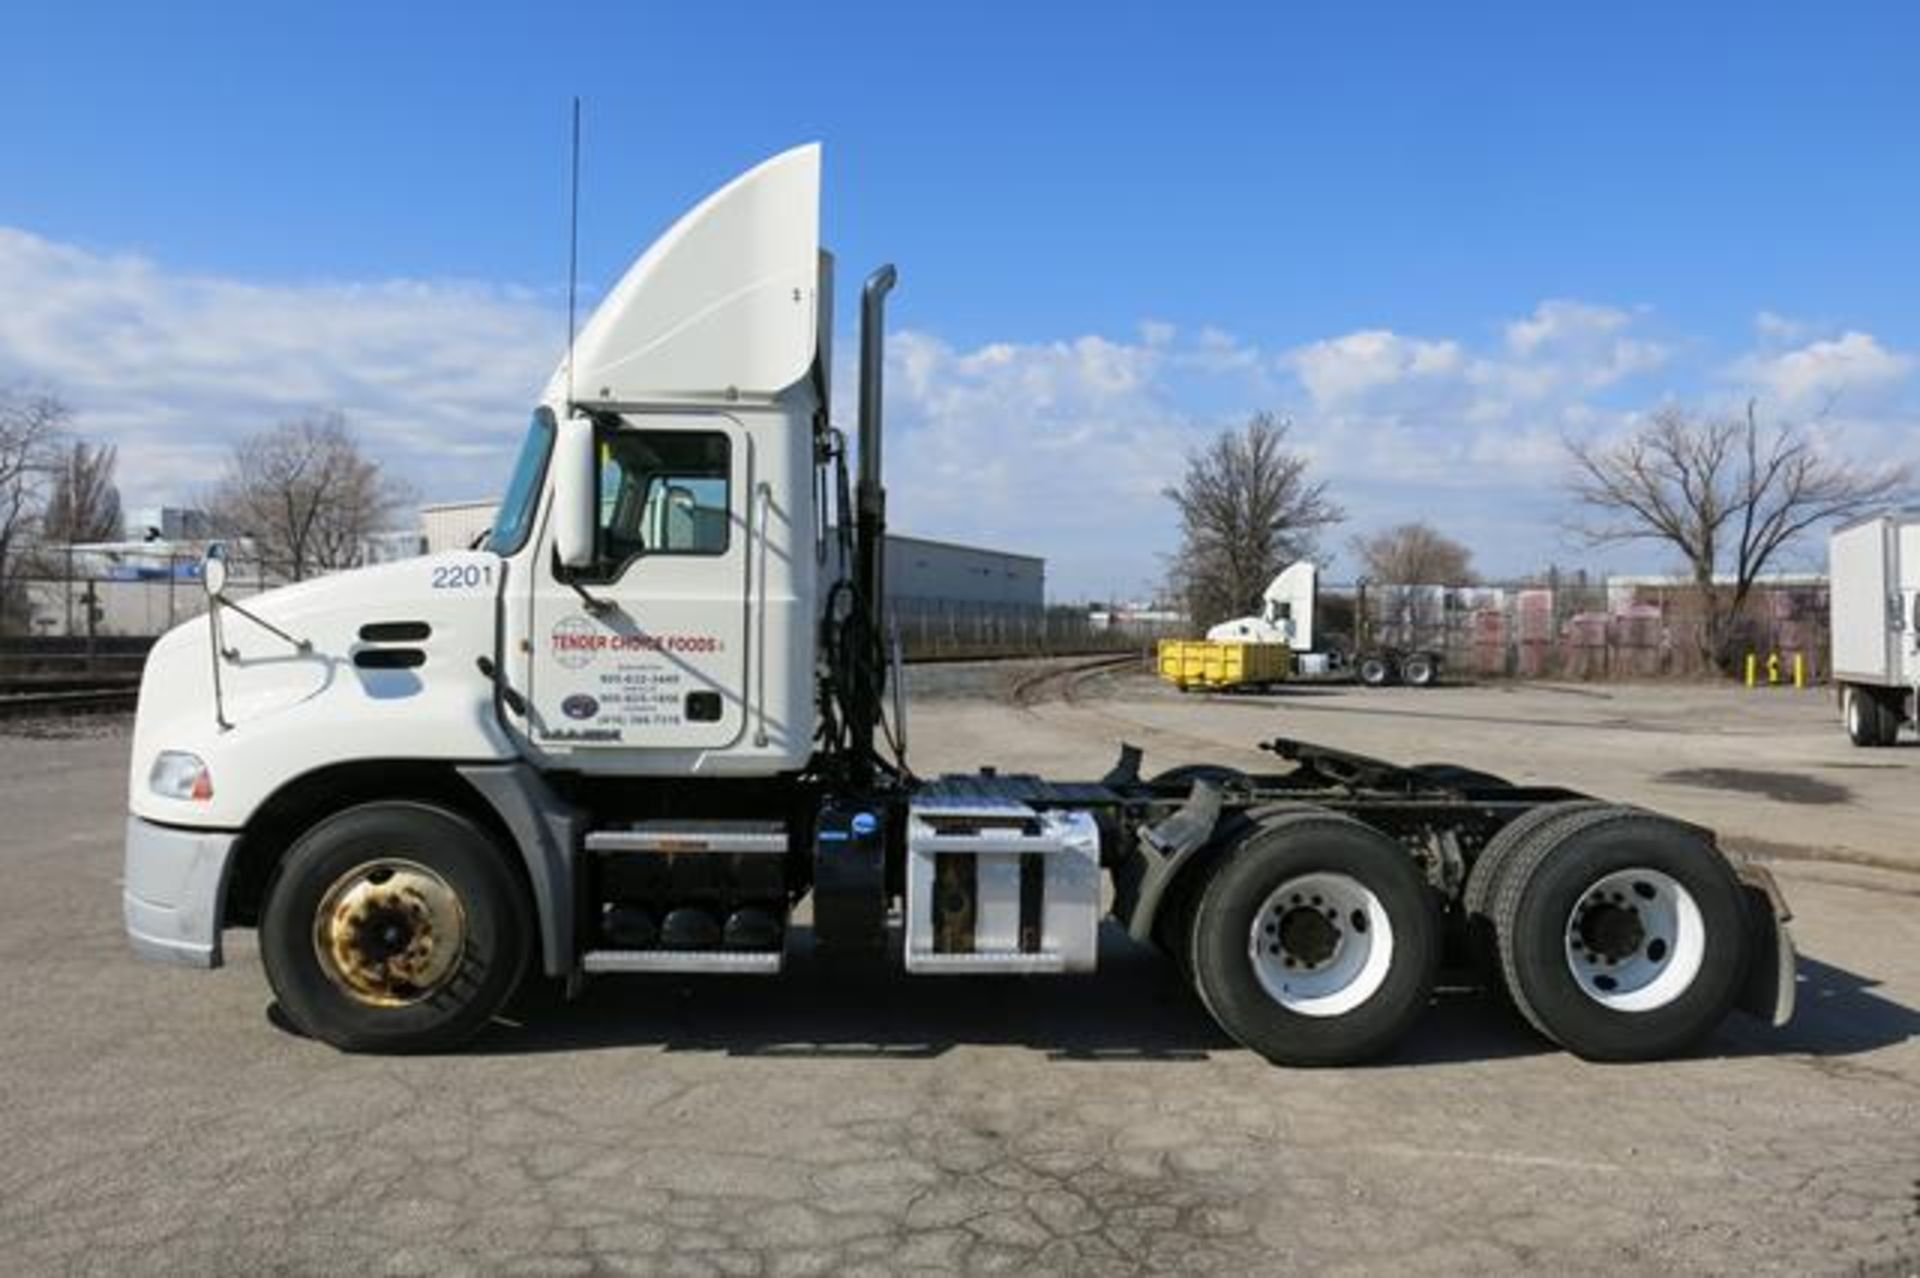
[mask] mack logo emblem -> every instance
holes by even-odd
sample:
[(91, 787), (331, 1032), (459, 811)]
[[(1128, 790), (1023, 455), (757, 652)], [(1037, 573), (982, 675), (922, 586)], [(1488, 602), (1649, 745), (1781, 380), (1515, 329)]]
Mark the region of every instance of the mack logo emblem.
[(576, 694), (568, 697), (562, 702), (561, 709), (563, 714), (569, 718), (576, 720), (590, 719), (596, 715), (600, 707), (599, 703), (594, 697), (584, 694)]

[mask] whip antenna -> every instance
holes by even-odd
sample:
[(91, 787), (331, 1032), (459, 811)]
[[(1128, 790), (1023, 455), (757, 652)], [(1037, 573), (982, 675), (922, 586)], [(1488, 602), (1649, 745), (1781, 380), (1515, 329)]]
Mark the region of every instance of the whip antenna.
[(576, 331), (577, 263), (581, 122), (580, 98), (575, 95), (572, 104), (571, 177), (568, 290), (567, 399), (569, 415), (574, 403), (574, 350)]

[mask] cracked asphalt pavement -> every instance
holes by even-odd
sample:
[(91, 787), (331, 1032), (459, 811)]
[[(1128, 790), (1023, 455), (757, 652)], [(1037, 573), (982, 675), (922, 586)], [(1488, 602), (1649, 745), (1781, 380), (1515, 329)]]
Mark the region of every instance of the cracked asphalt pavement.
[[(1557, 779), (1738, 826), (1737, 834), (1776, 848), (1802, 954), (1799, 1018), (1783, 1031), (1738, 1017), (1693, 1058), (1639, 1066), (1590, 1066), (1549, 1048), (1490, 996), (1444, 990), (1409, 1043), (1380, 1065), (1337, 1071), (1276, 1070), (1224, 1040), (1160, 958), (1109, 931), (1093, 978), (935, 979), (829, 967), (803, 953), (782, 979), (599, 979), (572, 1005), (539, 988), (467, 1053), (433, 1059), (348, 1058), (277, 1029), (249, 933), (229, 933), (229, 966), (210, 975), (137, 963), (120, 938), (118, 886), (126, 736), (116, 721), (0, 737), (0, 1104), (0, 1270), (27, 1273), (229, 1273), (824, 1274), (928, 1272), (1917, 1272), (1920, 1264), (1920, 873), (1899, 869), (1920, 847), (1893, 833), (1920, 823), (1920, 748), (1848, 755), (1824, 700), (1708, 699), (1703, 714), (1676, 719), (1672, 689), (1607, 689), (1608, 699), (1481, 689), (1312, 701), (1310, 713), (1174, 701), (1140, 680), (1110, 679), (1087, 701), (1016, 707), (993, 693), (995, 677), (921, 675), (912, 733), (919, 770), (990, 763), (1097, 776), (1119, 738), (1139, 739), (1159, 766), (1283, 732), (1514, 772), (1605, 756)], [(1659, 780), (1678, 768), (1816, 770), (1850, 797), (1798, 806), (1738, 777), (1725, 788)], [(1628, 758), (1607, 743), (1641, 720), (1663, 726)]]

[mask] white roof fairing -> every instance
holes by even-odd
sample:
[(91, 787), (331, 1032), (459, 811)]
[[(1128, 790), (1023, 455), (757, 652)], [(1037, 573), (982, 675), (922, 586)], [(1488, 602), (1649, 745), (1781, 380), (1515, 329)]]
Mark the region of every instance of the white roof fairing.
[[(581, 328), (574, 343), (572, 393), (578, 403), (624, 403), (773, 397), (805, 376), (813, 362), (818, 334), (820, 145), (815, 142), (776, 155), (713, 193), (681, 218), (642, 254)], [(547, 389), (546, 402), (561, 407), (568, 394), (568, 367), (564, 358)]]

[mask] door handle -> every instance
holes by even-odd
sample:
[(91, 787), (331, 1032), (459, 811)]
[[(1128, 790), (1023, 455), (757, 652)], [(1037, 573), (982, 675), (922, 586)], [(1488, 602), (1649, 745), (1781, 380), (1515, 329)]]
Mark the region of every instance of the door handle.
[[(756, 488), (757, 518), (749, 532), (749, 550), (758, 550), (758, 564), (749, 570), (753, 581), (750, 591), (752, 602), (751, 616), (755, 631), (752, 648), (757, 662), (753, 671), (756, 726), (754, 736), (754, 746), (764, 748), (768, 743), (765, 679), (768, 660), (766, 636), (768, 603), (766, 582), (770, 533), (772, 490), (770, 483), (762, 481)], [(757, 548), (754, 542), (754, 527), (758, 533)]]

